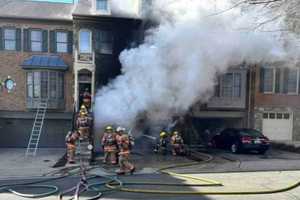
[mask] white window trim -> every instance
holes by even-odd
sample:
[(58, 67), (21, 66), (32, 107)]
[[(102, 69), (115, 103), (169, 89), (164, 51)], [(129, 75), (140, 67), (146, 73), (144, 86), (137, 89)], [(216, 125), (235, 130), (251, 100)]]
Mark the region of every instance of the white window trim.
[[(57, 53), (68, 53), (68, 46), (69, 44), (68, 43), (69, 39), (68, 36), (69, 38), (68, 31), (60, 30), (56, 31), (55, 32), (55, 36), (57, 39), (57, 34), (60, 33), (65, 33), (66, 35), (66, 42), (59, 42), (57, 40), (56, 38), (56, 43), (55, 46), (56, 44), (56, 49)], [(60, 43), (64, 44), (65, 43), (67, 46), (66, 47), (66, 51), (58, 51), (57, 45), (59, 44), (57, 43)]]
[(296, 87), (296, 91), (294, 92), (287, 92), (287, 95), (298, 95), (299, 93), (299, 69), (295, 69), (297, 70), (297, 76)]
[[(33, 29), (29, 30), (30, 32), (30, 39), (29, 37), (30, 43), (30, 50), (33, 52), (43, 52), (43, 30), (41, 29)], [(33, 40), (32, 39), (31, 33), (34, 31), (39, 31), (41, 34), (41, 41)], [(37, 50), (32, 50), (32, 43), (34, 42), (40, 42), (41, 44), (41, 50), (35, 51)]]
[[(234, 71), (235, 72), (228, 72), (222, 75), (220, 79), (219, 92), (219, 96), (222, 98), (241, 98), (242, 96), (242, 73)], [(232, 88), (232, 96), (225, 96), (221, 95), (223, 94), (223, 88), (224, 90), (223, 85), (224, 85), (223, 82), (224, 76), (227, 74), (231, 74), (233, 75), (232, 78), (233, 83)], [(235, 78), (237, 74), (240, 74), (241, 78), (240, 87), (240, 96), (235, 96), (234, 91), (235, 93), (234, 88), (234, 84)]]
[[(3, 30), (3, 41), (4, 49), (2, 50), (9, 51), (16, 51), (17, 49), (17, 28), (11, 27), (4, 27)], [(15, 32), (15, 38), (14, 42), (15, 40), (15, 45), (14, 49), (6, 49), (5, 44), (6, 39), (5, 38), (5, 30), (14, 30)], [(14, 40), (9, 39), (9, 41), (13, 41)]]
[(95, 13), (96, 14), (106, 15), (110, 15), (111, 13), (111, 1), (109, 0), (107, 0), (107, 4), (108, 4), (107, 10), (97, 10), (97, 0), (93, 0), (92, 6)]
[[(79, 40), (78, 47), (78, 53), (81, 54), (92, 54), (92, 31), (88, 29), (80, 29), (78, 37), (78, 42)], [(82, 31), (90, 32), (90, 36), (89, 41), (90, 39), (89, 43), (90, 41), (90, 48), (88, 53), (85, 53), (81, 52), (81, 48), (80, 46), (81, 44), (80, 37), (81, 39), (80, 35), (81, 37), (81, 32), (84, 32)]]
[(265, 91), (262, 93), (267, 94), (275, 94), (276, 79), (276, 68), (274, 67), (262, 67), (265, 69), (272, 69), (273, 71), (273, 78), (272, 91)]

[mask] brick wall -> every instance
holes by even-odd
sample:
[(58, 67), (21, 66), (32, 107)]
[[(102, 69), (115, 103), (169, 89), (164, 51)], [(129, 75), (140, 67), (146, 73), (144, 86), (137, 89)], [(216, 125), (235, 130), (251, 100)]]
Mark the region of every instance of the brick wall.
[(259, 66), (256, 66), (255, 87), (255, 106), (285, 106), (296, 107), (300, 107), (300, 95), (296, 95), (280, 94), (265, 94), (260, 92), (260, 73)]
[[(0, 110), (7, 111), (26, 111), (26, 71), (22, 69), (20, 65), (24, 60), (28, 58), (32, 55), (51, 55), (51, 53), (29, 52), (23, 52), (23, 39), (22, 37), (22, 49), (20, 52), (12, 51), (0, 51), (0, 82), (4, 81), (9, 75), (16, 83), (16, 87), (12, 92), (8, 93), (4, 90), (1, 91), (0, 96)], [(72, 31), (72, 22), (53, 22), (26, 20), (1, 20), (0, 27), (9, 26), (17, 28), (38, 28), (46, 30), (56, 30), (58, 29)], [(63, 59), (65, 63), (69, 66), (69, 70), (65, 74), (64, 84), (65, 102), (65, 111), (69, 112), (73, 110), (73, 86), (74, 82), (73, 77), (73, 55), (66, 53), (62, 53), (60, 54), (54, 54), (56, 55), (60, 55)]]

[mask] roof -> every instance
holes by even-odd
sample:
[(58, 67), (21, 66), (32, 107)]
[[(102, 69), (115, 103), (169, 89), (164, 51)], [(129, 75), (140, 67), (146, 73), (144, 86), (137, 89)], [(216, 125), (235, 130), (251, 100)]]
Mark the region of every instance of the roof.
[(62, 58), (58, 56), (52, 56), (38, 55), (34, 55), (27, 59), (26, 59), (21, 65), (23, 69), (49, 69), (58, 70), (62, 70), (64, 71), (68, 69), (68, 65), (66, 65)]
[(43, 2), (38, 1), (22, 0), (1, 0), (0, 3), (0, 17), (22, 19), (31, 19), (54, 20), (60, 20), (71, 21), (72, 19), (72, 14), (74, 6), (74, 4), (68, 3)]

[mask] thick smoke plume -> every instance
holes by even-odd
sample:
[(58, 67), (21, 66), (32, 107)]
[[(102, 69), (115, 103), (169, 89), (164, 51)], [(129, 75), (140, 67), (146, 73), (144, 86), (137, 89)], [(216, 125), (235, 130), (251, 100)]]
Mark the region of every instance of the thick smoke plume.
[(195, 103), (199, 101), (205, 102), (211, 97), (216, 81), (216, 76), (224, 72), (231, 66), (235, 66), (245, 62), (250, 63), (271, 62), (286, 59), (289, 54), (283, 47), (282, 41), (269, 33), (250, 31), (247, 27), (253, 23), (252, 18), (254, 11), (242, 11), (225, 0), (216, 1), (182, 0), (158, 0), (153, 3), (154, 17), (160, 22), (159, 26), (150, 31), (143, 44), (136, 48), (124, 50), (119, 57), (122, 64), (122, 74), (105, 87), (98, 91), (96, 101), (95, 117), (97, 126), (100, 127), (106, 124), (120, 124), (129, 127), (134, 123), (139, 115), (144, 114), (151, 120), (156, 121), (168, 119), (175, 114), (183, 114)]

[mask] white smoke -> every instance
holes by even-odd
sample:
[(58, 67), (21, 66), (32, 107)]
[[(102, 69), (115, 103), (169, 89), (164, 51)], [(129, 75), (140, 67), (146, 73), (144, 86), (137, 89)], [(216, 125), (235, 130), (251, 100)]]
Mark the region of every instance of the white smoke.
[(111, 0), (111, 2), (110, 3), (112, 12), (117, 13), (118, 13), (118, 15), (126, 17), (139, 17), (139, 6), (140, 8), (139, 0)]
[[(269, 33), (263, 33), (245, 29), (248, 25), (252, 24), (253, 13), (242, 13), (238, 7), (232, 8), (232, 4), (225, 0), (218, 1), (210, 0), (201, 1), (197, 0), (158, 0), (153, 3), (154, 16), (160, 21), (160, 25), (151, 31), (143, 44), (136, 48), (122, 51), (120, 58), (122, 65), (122, 74), (105, 87), (98, 91), (96, 98), (95, 119), (98, 127), (110, 123), (115, 123), (130, 126), (134, 123), (138, 115), (146, 112), (148, 117), (153, 121), (164, 120), (175, 114), (181, 114), (187, 111), (192, 105), (200, 100), (203, 102), (208, 100), (212, 95), (217, 75), (226, 71), (228, 67), (238, 65), (244, 62), (251, 63), (270, 62), (284, 59), (287, 55), (282, 43), (274, 36)], [(227, 12), (219, 13), (227, 9)]]

